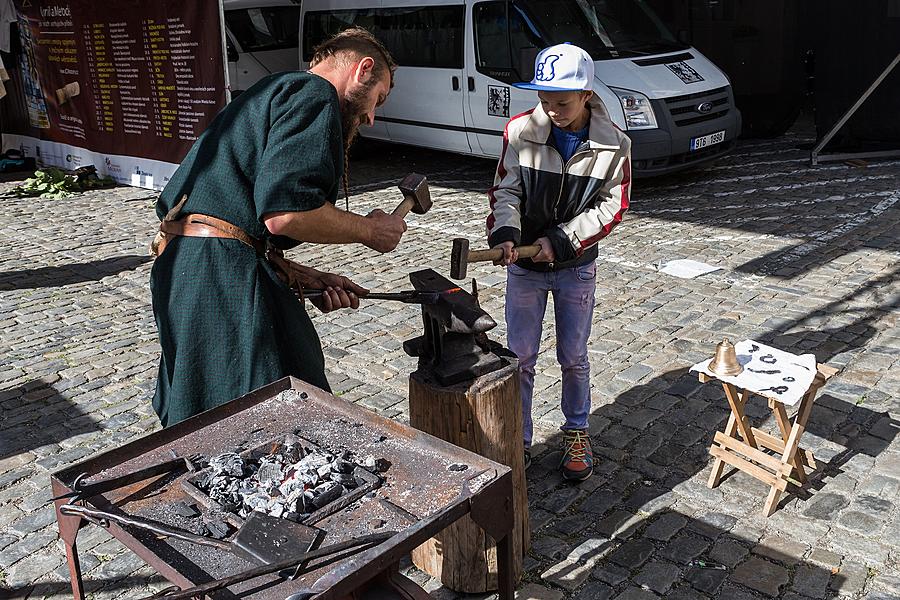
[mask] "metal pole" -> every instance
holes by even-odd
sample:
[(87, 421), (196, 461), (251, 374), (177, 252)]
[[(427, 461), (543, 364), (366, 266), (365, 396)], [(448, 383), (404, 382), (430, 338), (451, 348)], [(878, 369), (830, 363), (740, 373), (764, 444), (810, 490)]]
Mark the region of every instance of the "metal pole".
[[(900, 61), (900, 52), (862, 95), (813, 149), (811, 152), (811, 165), (814, 166), (819, 162), (827, 159), (822, 159), (818, 158), (821, 151), (846, 122), (881, 83)], [(879, 153), (879, 156), (889, 156), (894, 153), (885, 154)], [(898, 150), (896, 155), (900, 155), (900, 150)], [(848, 155), (840, 155), (845, 158)]]

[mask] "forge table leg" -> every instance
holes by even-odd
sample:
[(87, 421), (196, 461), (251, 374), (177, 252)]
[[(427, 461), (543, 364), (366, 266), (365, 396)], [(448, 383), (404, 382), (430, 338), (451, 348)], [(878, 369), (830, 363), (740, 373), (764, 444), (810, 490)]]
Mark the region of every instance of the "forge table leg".
[[(83, 580), (77, 548), (77, 535), (80, 528), (82, 519), (76, 516), (63, 515), (60, 511), (60, 507), (65, 504), (67, 500), (57, 500), (56, 505), (56, 514), (60, 538), (64, 541), (73, 596), (74, 600), (83, 600), (85, 596)], [(54, 496), (60, 496), (71, 491), (71, 490), (53, 478), (52, 485)]]

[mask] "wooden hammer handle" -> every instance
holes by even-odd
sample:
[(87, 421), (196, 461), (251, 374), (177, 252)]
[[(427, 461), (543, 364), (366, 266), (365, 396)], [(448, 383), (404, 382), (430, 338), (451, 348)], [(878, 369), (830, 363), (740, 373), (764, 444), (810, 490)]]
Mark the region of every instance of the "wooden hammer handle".
[(406, 196), (402, 202), (396, 207), (392, 213), (393, 216), (397, 216), (404, 219), (410, 211), (415, 205), (415, 201), (411, 196)]
[[(503, 258), (503, 251), (499, 248), (491, 248), (493, 249), (470, 251), (468, 254), (468, 263), (476, 262), (495, 261)], [(514, 248), (518, 251), (519, 258), (531, 258), (537, 255), (541, 250), (541, 245), (527, 245)]]

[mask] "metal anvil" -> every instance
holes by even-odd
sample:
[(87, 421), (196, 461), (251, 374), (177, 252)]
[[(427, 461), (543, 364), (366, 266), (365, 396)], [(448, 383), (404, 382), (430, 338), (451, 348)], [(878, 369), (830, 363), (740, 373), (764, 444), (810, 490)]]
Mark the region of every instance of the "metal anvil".
[(437, 293), (437, 301), (432, 304), (421, 304), (425, 331), (424, 335), (405, 341), (403, 347), (407, 355), (419, 357), (419, 369), (430, 369), (441, 384), (450, 385), (471, 379), (499, 369), (509, 362), (497, 353), (502, 351), (502, 346), (489, 340), (485, 332), (497, 326), (495, 320), (481, 308), (476, 297), (429, 268), (409, 274), (412, 284), (416, 291)]

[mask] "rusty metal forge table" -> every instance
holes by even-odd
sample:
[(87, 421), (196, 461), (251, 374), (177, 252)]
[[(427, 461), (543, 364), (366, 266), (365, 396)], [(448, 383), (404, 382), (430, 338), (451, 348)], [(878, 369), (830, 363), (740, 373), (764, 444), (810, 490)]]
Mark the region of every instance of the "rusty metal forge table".
[[(320, 547), (372, 533), (371, 521), (383, 522), (382, 531), (398, 531), (392, 538), (374, 547), (286, 582), (274, 574), (235, 586), (212, 596), (283, 599), (301, 589), (317, 591), (317, 600), (343, 599), (393, 570), (403, 556), (451, 523), (468, 515), (497, 541), (499, 591), (501, 600), (512, 600), (515, 585), (511, 575), (512, 481), (510, 468), (342, 400), (294, 378), (285, 378), (195, 417), (54, 473), (51, 480), (55, 497), (71, 491), (79, 474), (88, 473), (92, 481), (123, 475), (171, 458), (173, 451), (182, 457), (200, 453), (208, 457), (233, 449), (255, 447), (290, 431), (334, 453), (348, 448), (359, 457), (371, 455), (391, 462), (375, 498), (354, 502), (316, 525), (326, 532)], [(230, 553), (169, 538), (163, 539), (147, 531), (109, 523), (110, 533), (174, 584), (186, 588), (240, 572), (256, 566)], [(160, 476), (85, 500), (88, 504), (102, 510), (140, 516), (184, 528), (187, 522), (171, 509), (178, 500), (191, 501), (179, 482), (191, 473)], [(74, 598), (85, 597), (75, 538), (83, 522), (80, 517), (61, 514), (59, 508), (67, 500), (58, 500), (57, 519), (66, 550)], [(468, 466), (463, 470), (448, 470), (452, 464)]]

